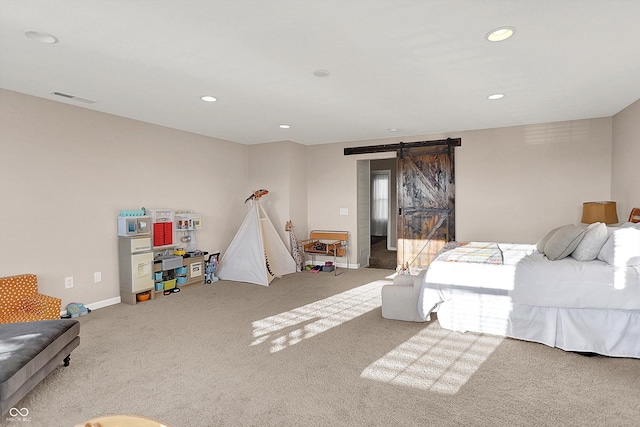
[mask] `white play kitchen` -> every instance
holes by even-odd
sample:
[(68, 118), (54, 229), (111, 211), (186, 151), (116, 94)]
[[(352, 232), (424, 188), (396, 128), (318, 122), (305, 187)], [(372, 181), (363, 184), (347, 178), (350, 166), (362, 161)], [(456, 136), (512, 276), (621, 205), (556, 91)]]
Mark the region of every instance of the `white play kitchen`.
[(196, 232), (202, 228), (202, 215), (186, 211), (177, 211), (169, 209), (148, 209), (142, 208), (138, 210), (122, 210), (118, 219), (118, 239), (121, 303), (133, 304), (178, 292), (182, 286), (205, 283), (205, 256), (209, 253), (198, 250), (196, 246)]

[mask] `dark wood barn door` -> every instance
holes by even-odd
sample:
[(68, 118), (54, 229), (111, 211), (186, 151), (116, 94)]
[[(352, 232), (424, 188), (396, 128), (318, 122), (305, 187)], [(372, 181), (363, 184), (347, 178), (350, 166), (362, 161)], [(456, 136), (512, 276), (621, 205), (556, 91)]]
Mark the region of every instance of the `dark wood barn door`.
[(412, 273), (427, 268), (433, 259), (447, 242), (455, 240), (455, 194), (454, 171), (454, 148), (450, 145), (405, 149), (401, 150), (398, 160), (398, 202), (399, 206), (398, 227), (398, 265), (409, 265)]

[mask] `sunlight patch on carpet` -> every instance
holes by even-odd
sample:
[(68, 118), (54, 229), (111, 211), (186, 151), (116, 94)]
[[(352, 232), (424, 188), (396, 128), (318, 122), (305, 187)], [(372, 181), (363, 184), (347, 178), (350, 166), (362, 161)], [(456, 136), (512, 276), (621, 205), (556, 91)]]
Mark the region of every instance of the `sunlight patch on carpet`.
[(420, 332), (391, 351), (370, 365), (361, 373), (361, 377), (390, 384), (399, 385), (451, 395), (456, 394), (488, 358), (503, 340), (503, 337), (460, 333), (442, 329), (429, 325)]
[(275, 353), (351, 320), (381, 306), (381, 287), (391, 282), (386, 280), (378, 280), (329, 297), (283, 313), (252, 322), (254, 342), (250, 345), (254, 346), (270, 341), (271, 345), (270, 352)]

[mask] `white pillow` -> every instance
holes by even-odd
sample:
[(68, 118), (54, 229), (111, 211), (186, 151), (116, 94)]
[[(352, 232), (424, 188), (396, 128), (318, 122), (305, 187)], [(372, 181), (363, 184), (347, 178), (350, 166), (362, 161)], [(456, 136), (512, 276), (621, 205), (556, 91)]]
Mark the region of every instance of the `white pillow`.
[(548, 259), (553, 261), (562, 259), (570, 255), (576, 248), (581, 241), (586, 231), (586, 229), (573, 225), (566, 225), (559, 228), (549, 239), (544, 246), (544, 253)]
[(640, 230), (631, 227), (621, 228), (613, 232), (609, 237), (598, 254), (597, 259), (607, 262), (610, 265), (618, 267), (640, 265)]
[(640, 222), (636, 223), (630, 222), (626, 222), (624, 223), (617, 228), (635, 228), (639, 230), (640, 230)]
[(604, 223), (596, 222), (587, 227), (583, 238), (571, 255), (575, 259), (581, 261), (588, 261), (595, 260), (598, 254), (607, 240), (608, 238), (607, 228)]
[(607, 230), (608, 236), (611, 236), (612, 233), (620, 228), (619, 226), (607, 226)]

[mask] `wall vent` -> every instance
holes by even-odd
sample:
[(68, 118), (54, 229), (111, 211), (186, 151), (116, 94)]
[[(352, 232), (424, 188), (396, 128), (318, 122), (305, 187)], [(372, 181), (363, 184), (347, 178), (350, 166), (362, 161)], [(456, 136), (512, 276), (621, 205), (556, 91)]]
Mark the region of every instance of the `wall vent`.
[(95, 103), (96, 101), (78, 96), (61, 92), (55, 91), (51, 94), (58, 96), (66, 98), (72, 100), (80, 102), (89, 103)]

